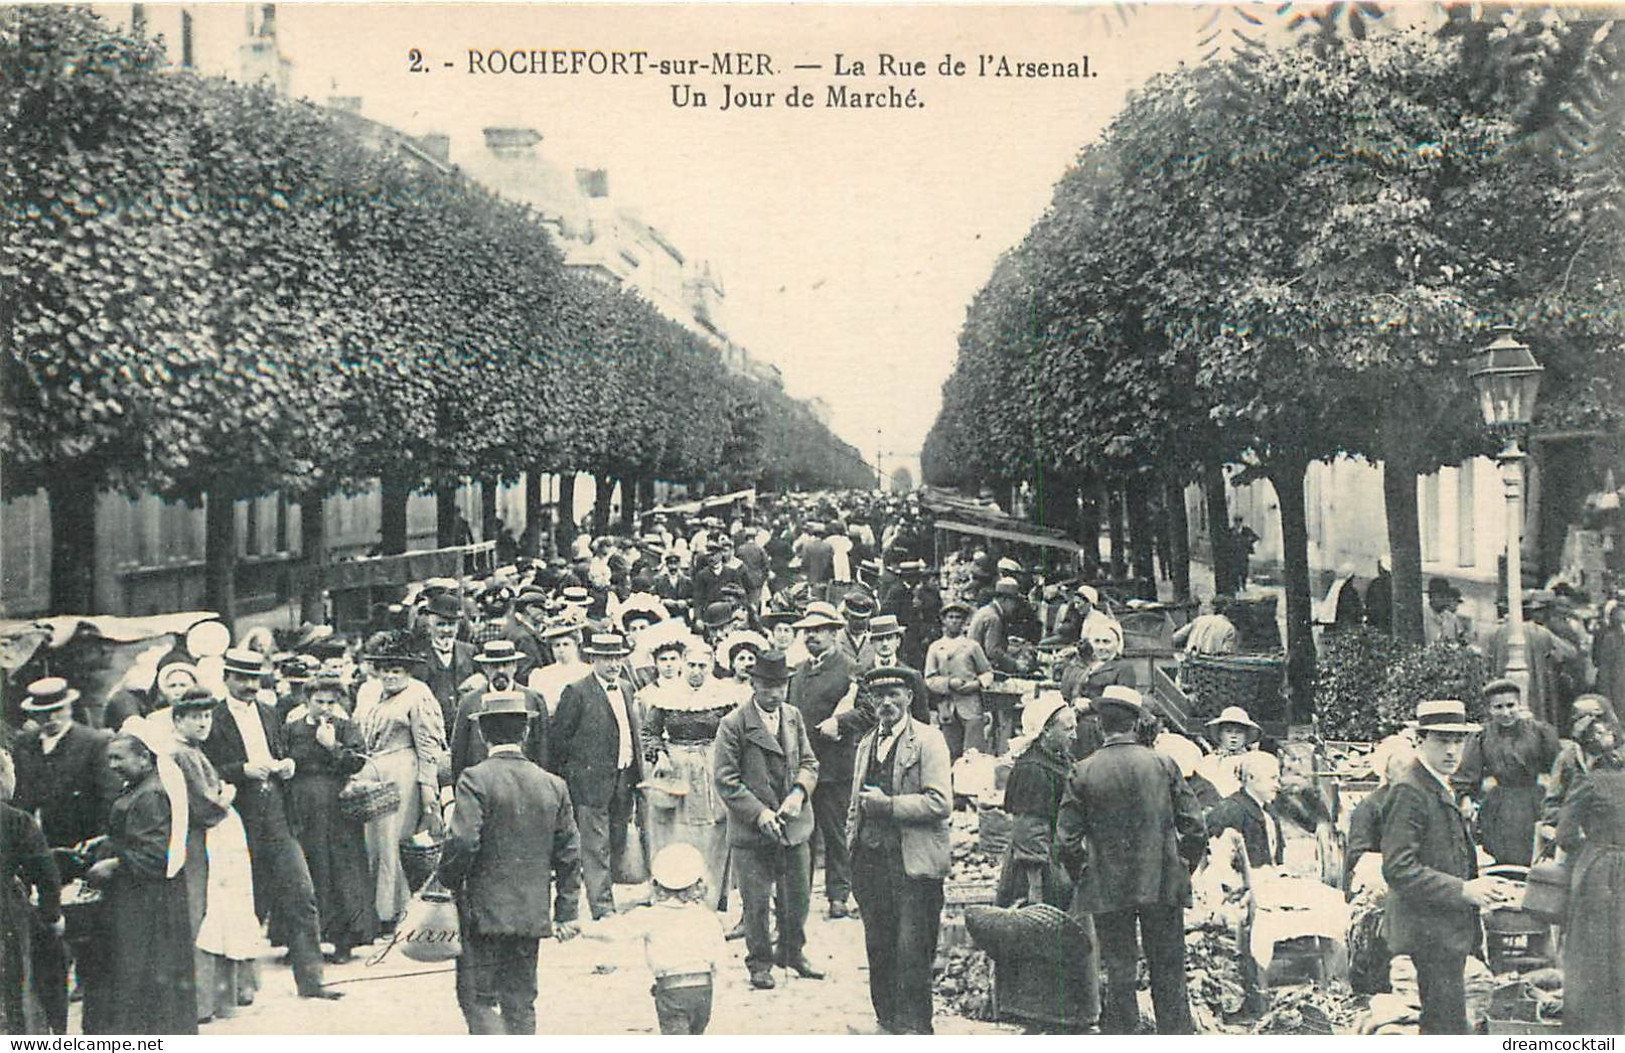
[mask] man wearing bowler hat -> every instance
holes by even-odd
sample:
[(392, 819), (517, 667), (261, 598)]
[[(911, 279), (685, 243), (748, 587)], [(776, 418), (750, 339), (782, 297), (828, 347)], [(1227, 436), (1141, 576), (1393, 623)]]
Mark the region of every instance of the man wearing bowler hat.
[(201, 748), (223, 780), (237, 787), (235, 802), (248, 842), (257, 914), (274, 917), (273, 927), (286, 936), (299, 997), (335, 999), (343, 993), (324, 989), (317, 905), (306, 860), (294, 835), (289, 803), (282, 784), (294, 775), (295, 763), (287, 754), (284, 723), (276, 719), (274, 709), (256, 698), (267, 663), (261, 654), (244, 648), (226, 651), (223, 668), (228, 697), (216, 704), (212, 728)]
[(539, 941), (550, 935), (564, 941), (575, 935), (580, 875), (579, 842), (567, 788), (560, 778), (530, 762), (520, 750), (534, 712), (523, 693), (512, 691), (487, 692), (476, 718), (489, 755), (460, 774), (445, 852), (437, 872), (440, 881), (457, 893), (463, 952), (457, 963), (457, 993), (471, 1034), (534, 1034)]
[(1419, 702), (1415, 727), (1418, 743), (1416, 756), (1390, 786), (1382, 810), (1382, 872), (1390, 888), (1386, 903), (1389, 946), (1393, 953), (1410, 955), (1415, 965), (1421, 1001), (1420, 1031), (1424, 1034), (1468, 1034), (1464, 979), (1465, 960), (1481, 943), (1479, 911), (1512, 902), (1515, 892), (1497, 879), (1478, 877), (1475, 844), (1450, 782), (1462, 761), (1468, 737), (1481, 728), (1467, 721), (1465, 704), (1454, 699)]
[(643, 778), (641, 735), (632, 687), (620, 675), (623, 660), (631, 651), (621, 633), (597, 632), (589, 636), (581, 652), (592, 664), (592, 674), (564, 687), (551, 725), (550, 764), (568, 785), (580, 834), (583, 875), (591, 913), (595, 920), (614, 913), (613, 875), (624, 857), (636, 786)]
[(473, 659), (479, 648), (457, 638), (462, 625), (464, 611), (462, 604), (455, 593), (441, 592), (430, 600), (422, 612), (428, 625), (428, 646), (425, 652), (425, 661), (420, 675), (440, 704), (447, 732), (454, 727), (460, 697), (467, 689), (464, 684), (479, 670)]
[(846, 625), (833, 606), (824, 602), (809, 603), (804, 617), (795, 623), (810, 657), (795, 669), (788, 692), (788, 702), (800, 711), (808, 725), (819, 764), (819, 784), (812, 801), (817, 820), (818, 833), (824, 852), (825, 888), (831, 918), (847, 917), (850, 892), (850, 862), (847, 847), (846, 824), (857, 739), (869, 726), (869, 714), (861, 707), (842, 708), (856, 676), (852, 662), (839, 647), (838, 635)]
[[(802, 712), (785, 703), (791, 675), (783, 652), (768, 650), (752, 668), (752, 698), (721, 720), (712, 751), (715, 787), (727, 810), (728, 843), (743, 903), (748, 972), (753, 988), (774, 988), (773, 965), (785, 965), (809, 980), (823, 977), (804, 956), (805, 925), (810, 895), (810, 847), (812, 807), (819, 780), (819, 766)], [(776, 898), (779, 945), (775, 954), (769, 926), (768, 907)]]
[(1107, 1034), (1133, 1034), (1140, 1024), (1136, 998), (1138, 959), (1137, 945), (1142, 943), (1149, 968), (1157, 1034), (1191, 1034), (1193, 1030), (1186, 988), (1183, 912), (1191, 897), (1190, 874), (1205, 853), (1205, 832), (1199, 808), (1174, 759), (1138, 743), (1134, 729), (1142, 713), (1141, 695), (1130, 687), (1110, 684), (1095, 702), (1105, 742), (1096, 752), (1073, 767), (1062, 802), (1057, 831), (1064, 857), (1082, 865), (1073, 906), (1092, 914), (1107, 975), (1107, 995), (1100, 1029)]
[(858, 673), (874, 667), (874, 652), (869, 640), (870, 624), (876, 612), (876, 603), (866, 591), (853, 589), (842, 598), (839, 613), (845, 621), (845, 630), (838, 635), (838, 642), (841, 650)]

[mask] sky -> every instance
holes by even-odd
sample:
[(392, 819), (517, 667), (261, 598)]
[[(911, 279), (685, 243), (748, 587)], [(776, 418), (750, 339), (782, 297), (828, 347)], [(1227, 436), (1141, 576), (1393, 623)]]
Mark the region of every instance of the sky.
[[(726, 288), (726, 323), (732, 339), (781, 369), (789, 393), (828, 402), (834, 431), (888, 471), (906, 464), (918, 479), (918, 451), (935, 417), (967, 306), (1002, 252), (1017, 244), (1048, 204), (1053, 184), (1120, 107), (1127, 92), (1155, 72), (1194, 58), (1200, 25), (1212, 12), (1177, 6), (1012, 7), (658, 5), (563, 6), (282, 4), (278, 9), (278, 39), (292, 66), (292, 94), (322, 100), (330, 94), (362, 96), (363, 114), (414, 134), (441, 132), (452, 136), (452, 155), (479, 146), (482, 126), (531, 126), (543, 134), (542, 152), (562, 168), (606, 167), (612, 198), (667, 234), (689, 256), (710, 260)], [(771, 55), (774, 76), (469, 75), (467, 51), (495, 48), (647, 51), (651, 59), (709, 59), (717, 50)], [(786, 108), (784, 96), (797, 85), (821, 103), (836, 82), (857, 90), (916, 89), (922, 109)], [(1088, 55), (1090, 77), (1077, 79), (976, 77), (981, 54), (1026, 61), (1077, 62)], [(771, 108), (721, 111), (722, 83), (776, 95)], [(880, 53), (927, 63), (927, 76), (879, 76)], [(674, 83), (705, 91), (711, 106), (679, 108), (671, 104)], [(936, 68), (948, 53), (967, 61), (967, 76), (943, 77)], [(868, 76), (833, 76), (836, 53), (846, 68), (863, 61)], [(422, 51), (428, 73), (409, 72), (411, 48)]]

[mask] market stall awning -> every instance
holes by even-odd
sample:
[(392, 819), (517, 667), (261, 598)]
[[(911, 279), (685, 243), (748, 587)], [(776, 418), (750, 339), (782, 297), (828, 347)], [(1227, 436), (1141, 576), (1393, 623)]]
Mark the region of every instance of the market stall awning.
[(710, 508), (716, 508), (743, 500), (754, 502), (756, 497), (756, 488), (749, 488), (725, 494), (707, 497), (676, 504), (659, 506), (651, 510), (649, 514), (669, 514), (692, 515)]
[(391, 556), (371, 557), (334, 563), (320, 569), (324, 586), (334, 592), (383, 586), (401, 586), (435, 577), (457, 577), (463, 573), (465, 556), (479, 557), (494, 550), (494, 542), (486, 541), (470, 545), (412, 552)]
[(1055, 548), (1075, 553), (1082, 552), (1083, 548), (1077, 543), (1067, 539), (1002, 527), (938, 519), (932, 524), (935, 529), (956, 533), (968, 534), (1026, 545)]

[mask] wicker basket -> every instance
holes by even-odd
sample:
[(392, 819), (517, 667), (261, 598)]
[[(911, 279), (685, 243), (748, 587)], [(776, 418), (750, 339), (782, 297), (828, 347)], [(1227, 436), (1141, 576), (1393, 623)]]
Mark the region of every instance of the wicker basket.
[[(382, 779), (370, 758), (366, 767), (351, 778), (339, 792), (339, 808), (341, 815), (350, 820), (365, 823), (392, 813), (401, 806), (402, 798), (398, 784)], [(365, 773), (369, 766), (374, 774), (369, 778)]]
[(399, 842), (399, 855), (410, 889), (415, 893), (425, 885), (438, 866), (443, 852), (444, 840), (437, 840), (424, 844), (411, 839), (405, 839)]
[(1282, 688), (1285, 663), (1282, 655), (1192, 655), (1187, 658), (1183, 674), (1185, 689), (1194, 702), (1193, 717), (1199, 725), (1229, 706), (1240, 706), (1261, 725), (1278, 725), (1284, 730), (1287, 715)]

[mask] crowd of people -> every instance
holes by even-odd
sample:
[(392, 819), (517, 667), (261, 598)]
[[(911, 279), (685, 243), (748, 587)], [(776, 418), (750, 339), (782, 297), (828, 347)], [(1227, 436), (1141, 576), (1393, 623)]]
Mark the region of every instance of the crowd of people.
[[(578, 537), (565, 552), (502, 566), (486, 576), (415, 581), (356, 634), (319, 626), (212, 641), (201, 632), (137, 665), (98, 715), (59, 677), (32, 682), (0, 763), (6, 941), (0, 1002), (8, 1031), (66, 1032), (70, 998), (82, 996), (85, 1033), (185, 1033), (254, 1000), (263, 945), (283, 946), (301, 997), (337, 999), (322, 970), (380, 939), (399, 940), (417, 888), (430, 881), (455, 893), (462, 941), (454, 993), (471, 1033), (534, 1033), (538, 947), (622, 912), (614, 886), (652, 880), (645, 936), (661, 1030), (703, 1031), (724, 935), (743, 939), (750, 986), (774, 988), (776, 969), (822, 979), (805, 937), (819, 867), (827, 916), (861, 923), (876, 1021), (890, 1033), (932, 1031), (932, 974), (944, 897), (956, 760), (1008, 748), (1013, 763), (1003, 801), (1013, 825), (997, 893), (1001, 905), (1049, 903), (1071, 913), (1095, 947), (1083, 969), (1102, 1031), (1134, 1032), (1140, 958), (1147, 960), (1159, 1032), (1189, 1033), (1183, 912), (1211, 839), (1233, 829), (1256, 867), (1280, 863), (1287, 832), (1275, 807), (1281, 768), (1257, 723), (1239, 707), (1218, 714), (1201, 743), (1163, 728), (1137, 679), (1108, 595), (1069, 572), (1047, 576), (972, 538), (934, 564), (930, 518), (911, 497), (794, 494), (717, 517), (651, 514), (638, 537)], [(1352, 854), (1382, 859), (1394, 952), (1413, 954), (1423, 979), (1424, 1030), (1456, 1029), (1465, 927), (1507, 893), (1472, 869), (1478, 847), (1526, 864), (1549, 842), (1576, 858), (1576, 887), (1599, 896), (1625, 891), (1617, 721), (1602, 694), (1575, 700), (1567, 739), (1494, 684), (1487, 729), (1425, 704), (1404, 748), (1389, 743), (1388, 785), (1355, 814)], [(1566, 942), (1589, 981), (1571, 980), (1576, 1021), (1617, 1024), (1624, 939), (1614, 894), (1607, 924)], [(991, 702), (1004, 679), (1037, 685), (1015, 716)], [(1222, 647), (1224, 624), (1198, 619), (1187, 638)]]

